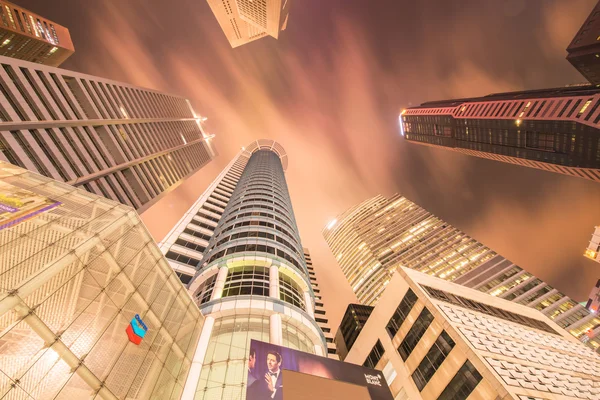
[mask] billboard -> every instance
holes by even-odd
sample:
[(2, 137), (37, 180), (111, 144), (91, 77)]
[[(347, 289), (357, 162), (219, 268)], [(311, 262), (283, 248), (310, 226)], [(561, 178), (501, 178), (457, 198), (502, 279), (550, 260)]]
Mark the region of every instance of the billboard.
[(17, 187), (6, 182), (0, 180), (0, 230), (14, 226), (24, 221), (61, 205), (61, 203), (37, 194), (25, 189)]
[(284, 400), (284, 386), (282, 370), (288, 370), (366, 387), (372, 400), (392, 400), (393, 396), (383, 376), (383, 372), (361, 366), (326, 358), (276, 345), (255, 340), (251, 341), (247, 372), (248, 376), (246, 394), (246, 400)]

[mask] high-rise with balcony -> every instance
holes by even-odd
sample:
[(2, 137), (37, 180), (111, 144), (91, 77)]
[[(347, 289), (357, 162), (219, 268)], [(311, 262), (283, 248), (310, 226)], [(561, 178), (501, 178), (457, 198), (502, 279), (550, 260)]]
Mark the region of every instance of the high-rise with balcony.
[(291, 0), (207, 0), (207, 1), (221, 28), (225, 34), (232, 48), (234, 48), (264, 37), (270, 36), (277, 39), (280, 32), (286, 29), (291, 4)]
[(315, 295), (311, 271), (307, 264), (310, 257), (302, 246), (284, 174), (288, 164), (287, 154), (281, 145), (271, 140), (258, 140), (243, 148), (160, 244), (161, 249), (182, 280), (189, 283), (189, 290), (206, 319), (204, 325), (184, 393), (184, 398), (193, 398), (201, 400), (243, 398), (246, 388), (246, 368), (251, 338), (323, 356), (328, 353), (328, 342), (321, 328), (327, 322), (315, 320), (315, 307), (323, 304)]
[(382, 196), (376, 196), (348, 210), (326, 226), (323, 233), (328, 244), (359, 300), (366, 305), (375, 305), (388, 284), (391, 276), (398, 267), (405, 267), (469, 287), (492, 295), (537, 309), (578, 338), (589, 343), (595, 348), (600, 348), (600, 317), (590, 312), (584, 307), (548, 284), (506, 259), (475, 239), (402, 196), (396, 195), (388, 199)]
[(62, 63), (74, 53), (74, 47), (68, 29), (58, 24), (10, 2), (0, 1), (0, 55), (55, 67)]
[(403, 110), (400, 116), (401, 133), (409, 142), (448, 149), (465, 154), (502, 162), (534, 168), (600, 182), (600, 89), (590, 85), (577, 85), (568, 87), (493, 94), (482, 97), (426, 102), (419, 106)]
[(97, 77), (0, 56), (0, 89), (2, 93), (0, 104), (0, 159), (135, 208), (140, 212), (147, 208), (168, 190), (175, 187), (214, 158), (216, 154), (211, 144), (210, 135), (205, 134), (202, 127), (202, 118), (196, 115), (189, 102), (184, 98)]

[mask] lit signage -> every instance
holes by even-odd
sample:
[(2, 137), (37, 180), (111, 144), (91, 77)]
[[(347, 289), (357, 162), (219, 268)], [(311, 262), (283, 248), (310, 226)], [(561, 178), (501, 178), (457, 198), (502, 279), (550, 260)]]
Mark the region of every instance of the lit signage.
[(140, 316), (136, 314), (127, 327), (126, 332), (130, 341), (137, 345), (139, 345), (146, 334), (148, 330), (148, 328), (142, 320)]

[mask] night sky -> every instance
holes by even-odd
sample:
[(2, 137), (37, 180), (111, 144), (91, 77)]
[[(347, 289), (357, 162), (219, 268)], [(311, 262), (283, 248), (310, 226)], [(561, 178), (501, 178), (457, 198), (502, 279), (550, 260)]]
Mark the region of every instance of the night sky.
[(258, 138), (276, 139), (288, 150), (290, 163), (287, 178), (304, 246), (310, 248), (334, 332), (344, 310), (353, 295), (320, 233), (323, 226), (337, 214), (375, 194), (393, 195), (397, 191), (471, 235), (503, 255), (581, 302), (600, 276), (600, 266), (582, 257), (595, 225), (600, 224), (600, 184), (407, 143), (399, 136), (398, 117), (400, 109), (429, 100), (482, 95), (494, 92), (541, 88), (585, 81), (565, 59), (568, 44), (597, 1), (593, 0), (418, 0), (293, 0), (288, 26), (278, 40), (266, 38), (232, 50), (204, 0), (18, 0), (19, 4), (69, 28), (77, 51), (63, 67), (189, 97), (197, 113), (208, 116), (207, 131), (214, 134), (219, 157), (145, 213), (144, 220), (159, 241), (241, 147)]

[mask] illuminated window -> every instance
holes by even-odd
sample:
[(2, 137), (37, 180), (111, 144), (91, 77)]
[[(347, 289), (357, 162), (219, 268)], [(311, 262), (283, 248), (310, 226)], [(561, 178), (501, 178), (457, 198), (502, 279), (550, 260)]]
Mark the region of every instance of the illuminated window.
[(10, 21), (13, 28), (14, 29), (16, 29), (16, 25), (11, 11), (9, 7), (6, 5), (5, 4), (5, 9), (9, 18)]
[(36, 37), (40, 37), (40, 35), (38, 31), (38, 29), (35, 23), (34, 19), (30, 14), (29, 18), (33, 31), (36, 36)]
[(280, 291), (280, 299), (284, 301), (294, 305), (300, 308), (305, 309), (305, 304), (303, 298), (303, 291), (300, 287), (292, 278), (287, 275), (280, 273), (279, 277)]
[(23, 11), (22, 15), (25, 22), (26, 27), (29, 34), (33, 34), (31, 26), (28, 18), (27, 17), (27, 16)]
[(225, 297), (241, 295), (252, 295), (269, 296), (269, 271), (266, 267), (254, 266), (243, 266), (243, 267), (230, 268), (224, 288), (222, 297)]

